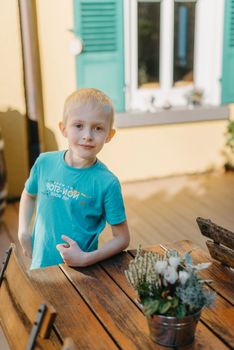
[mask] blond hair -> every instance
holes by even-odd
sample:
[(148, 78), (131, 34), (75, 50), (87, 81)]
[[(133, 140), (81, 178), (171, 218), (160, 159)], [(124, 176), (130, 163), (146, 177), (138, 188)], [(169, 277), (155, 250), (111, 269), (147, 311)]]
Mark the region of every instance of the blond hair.
[(112, 102), (110, 98), (100, 90), (93, 88), (82, 88), (75, 91), (70, 95), (66, 99), (64, 104), (63, 119), (64, 123), (66, 123), (66, 120), (73, 110), (85, 105), (104, 113), (110, 118), (110, 128), (112, 129), (114, 121), (114, 107)]

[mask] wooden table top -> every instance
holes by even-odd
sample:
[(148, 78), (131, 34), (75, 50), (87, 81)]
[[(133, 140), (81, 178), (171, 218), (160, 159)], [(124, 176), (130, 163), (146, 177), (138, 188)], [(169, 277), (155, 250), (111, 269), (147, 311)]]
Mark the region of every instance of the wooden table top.
[[(78, 349), (91, 350), (106, 350), (119, 349), (130, 350), (167, 349), (153, 342), (150, 338), (146, 319), (136, 302), (136, 294), (125, 278), (124, 273), (133, 257), (132, 252), (128, 251), (93, 266), (85, 268), (71, 268), (65, 265), (56, 266), (31, 271), (30, 276), (33, 282), (48, 301), (52, 303), (57, 312), (53, 335), (58, 338), (58, 348), (62, 346), (60, 341), (66, 337), (72, 337)], [(214, 306), (203, 310), (200, 321), (197, 326), (194, 344), (183, 349), (216, 349), (220, 350), (234, 348), (234, 283), (234, 271), (224, 266), (210, 258), (209, 254), (188, 241), (181, 241), (176, 243), (150, 247), (151, 250), (163, 253), (164, 249), (175, 248), (181, 253), (192, 250), (193, 263), (212, 261), (212, 265), (206, 270), (201, 271), (201, 277), (213, 280), (212, 288), (218, 293)]]

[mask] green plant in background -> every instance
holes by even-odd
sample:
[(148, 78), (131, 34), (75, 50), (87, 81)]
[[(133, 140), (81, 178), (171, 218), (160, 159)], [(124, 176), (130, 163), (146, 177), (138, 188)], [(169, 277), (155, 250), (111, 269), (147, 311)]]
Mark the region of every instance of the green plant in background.
[(226, 144), (225, 155), (227, 159), (227, 161), (225, 165), (225, 168), (228, 170), (234, 170), (234, 120), (229, 120), (227, 127), (226, 134), (225, 132), (226, 140)]
[(158, 254), (153, 252), (146, 252), (139, 246), (136, 256), (130, 263), (128, 268), (125, 272), (126, 277), (129, 282), (138, 293), (139, 301), (143, 306), (143, 310), (146, 316), (151, 316), (156, 314), (181, 318), (194, 313), (206, 306), (211, 305), (215, 297), (215, 293), (209, 291), (206, 287), (206, 283), (210, 283), (211, 281), (201, 279), (198, 275), (199, 271), (208, 267), (211, 263), (205, 263), (193, 265), (190, 253), (186, 253), (183, 257), (180, 257), (177, 251), (173, 250), (166, 252), (164, 256)]

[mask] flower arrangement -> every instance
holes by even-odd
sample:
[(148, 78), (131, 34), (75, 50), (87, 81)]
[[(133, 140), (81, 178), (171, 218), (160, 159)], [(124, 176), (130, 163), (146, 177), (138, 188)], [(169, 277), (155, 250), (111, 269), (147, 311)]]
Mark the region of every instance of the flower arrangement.
[(143, 307), (143, 310), (146, 316), (158, 315), (171, 316), (179, 319), (195, 313), (200, 310), (205, 306), (211, 305), (215, 297), (215, 293), (209, 292), (205, 284), (212, 282), (209, 280), (204, 280), (199, 277), (197, 273), (201, 270), (208, 267), (211, 263), (204, 263), (193, 265), (192, 259), (189, 251), (182, 257), (174, 250), (167, 251), (164, 256), (158, 254), (153, 252), (145, 252), (139, 245), (135, 258), (130, 262), (129, 267), (125, 272), (126, 277), (129, 282), (138, 293), (139, 300)]

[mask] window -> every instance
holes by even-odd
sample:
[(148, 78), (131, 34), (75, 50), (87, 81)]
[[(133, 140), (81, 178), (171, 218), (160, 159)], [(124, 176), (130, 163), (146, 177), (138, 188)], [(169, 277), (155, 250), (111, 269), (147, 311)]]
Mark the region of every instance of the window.
[(176, 1), (174, 5), (174, 47), (173, 70), (173, 82), (174, 86), (181, 86), (193, 83), (194, 52), (194, 45), (195, 23), (195, 2), (183, 1), (184, 2), (179, 1), (179, 2)]
[(138, 26), (138, 88), (159, 88), (159, 58), (160, 36), (160, 2), (152, 2), (138, 1), (138, 7), (137, 11), (138, 19), (137, 18)]
[[(128, 15), (125, 15), (125, 50), (126, 64), (125, 68), (127, 84), (126, 95), (127, 109), (152, 110), (158, 107), (182, 105), (186, 104), (185, 94), (188, 89), (193, 87), (194, 77), (194, 52), (196, 9), (197, 0), (126, 0), (125, 5), (125, 10)], [(178, 94), (177, 88), (185, 89)]]
[(213, 1), (209, 0), (124, 0), (125, 28), (125, 78), (126, 86), (125, 93), (127, 110), (154, 111), (158, 109), (189, 105), (189, 97), (196, 91), (201, 91), (201, 98), (199, 103), (216, 106), (220, 104), (221, 94), (222, 60), (223, 40), (224, 0)]

